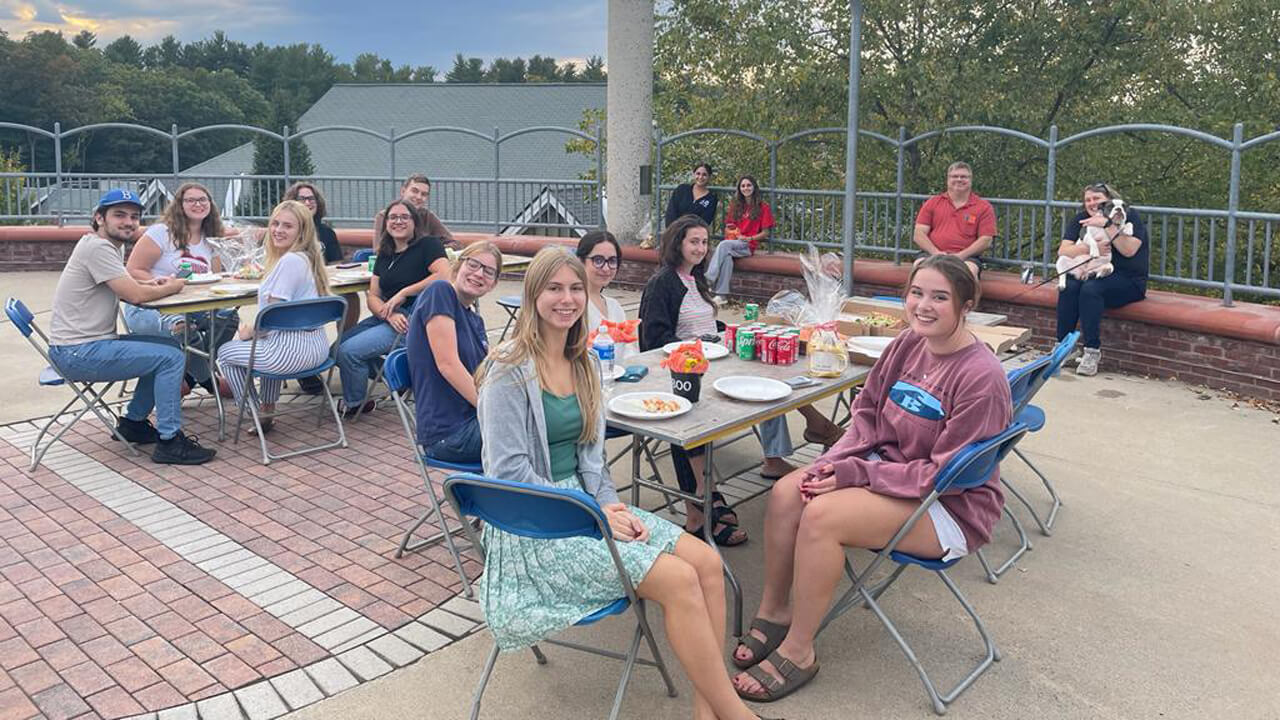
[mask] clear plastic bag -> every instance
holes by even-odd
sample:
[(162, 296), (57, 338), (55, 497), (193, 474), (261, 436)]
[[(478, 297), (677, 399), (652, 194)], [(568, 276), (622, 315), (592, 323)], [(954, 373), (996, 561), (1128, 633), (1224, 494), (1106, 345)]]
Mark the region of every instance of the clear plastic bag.
[(257, 226), (231, 221), (224, 221), (224, 227), (227, 234), (222, 237), (205, 239), (212, 245), (224, 271), (229, 272), (234, 276), (249, 279), (261, 278), (265, 257), (265, 249), (263, 245), (264, 229)]
[(841, 375), (848, 366), (848, 353), (836, 329), (836, 322), (839, 318), (844, 295), (840, 257), (833, 253), (820, 253), (816, 247), (810, 245), (807, 252), (800, 256), (809, 297), (795, 290), (785, 290), (773, 295), (766, 307), (766, 313), (809, 332), (806, 344), (809, 366), (809, 374), (821, 377), (835, 377)]

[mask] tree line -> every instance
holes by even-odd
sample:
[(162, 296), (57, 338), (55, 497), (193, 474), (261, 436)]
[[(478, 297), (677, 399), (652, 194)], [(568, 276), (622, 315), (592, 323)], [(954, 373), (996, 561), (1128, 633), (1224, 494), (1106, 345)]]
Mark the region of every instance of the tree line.
[[(318, 44), (267, 45), (239, 43), (218, 30), (205, 39), (184, 43), (171, 36), (145, 47), (131, 36), (122, 36), (101, 47), (95, 34), (83, 30), (69, 41), (60, 33), (45, 30), (15, 41), (0, 29), (0, 120), (50, 129), (59, 121), (63, 129), (104, 122), (129, 122), (167, 131), (175, 123), (182, 129), (222, 123), (254, 125), (278, 131), (284, 126), (296, 127), (297, 119), (335, 83), (365, 83), (604, 82), (604, 60), (592, 56), (582, 67), (545, 56), (497, 58), (489, 62), (458, 54), (453, 68), (443, 74), (433, 66), (396, 65), (374, 53), (361, 53), (352, 63), (342, 63)], [(64, 143), (62, 162), (64, 170), (119, 173), (168, 171), (172, 163), (169, 145), (143, 133), (113, 129), (80, 134)], [(37, 136), (0, 129), (0, 151), (4, 169), (50, 172), (54, 169), (53, 144)], [(180, 157), (185, 168), (249, 141), (244, 132), (227, 131), (203, 134), (180, 140)], [(277, 143), (258, 142), (254, 172), (279, 173), (283, 155)], [(299, 175), (312, 171), (304, 144), (291, 146), (291, 165)]]

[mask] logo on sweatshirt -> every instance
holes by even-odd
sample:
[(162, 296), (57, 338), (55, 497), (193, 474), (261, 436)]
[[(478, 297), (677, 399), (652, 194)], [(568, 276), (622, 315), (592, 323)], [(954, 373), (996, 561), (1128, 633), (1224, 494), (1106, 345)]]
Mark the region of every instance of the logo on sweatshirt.
[(935, 421), (943, 419), (946, 415), (939, 400), (923, 389), (900, 379), (892, 387), (889, 394), (890, 400), (909, 413), (926, 420)]

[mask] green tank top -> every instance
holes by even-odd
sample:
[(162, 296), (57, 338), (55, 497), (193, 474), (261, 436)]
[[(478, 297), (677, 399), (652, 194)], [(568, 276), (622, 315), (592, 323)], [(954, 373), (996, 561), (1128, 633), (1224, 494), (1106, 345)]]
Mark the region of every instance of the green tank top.
[(575, 477), (577, 469), (577, 451), (578, 441), (582, 428), (582, 417), (576, 393), (561, 398), (543, 389), (542, 396), (553, 482)]

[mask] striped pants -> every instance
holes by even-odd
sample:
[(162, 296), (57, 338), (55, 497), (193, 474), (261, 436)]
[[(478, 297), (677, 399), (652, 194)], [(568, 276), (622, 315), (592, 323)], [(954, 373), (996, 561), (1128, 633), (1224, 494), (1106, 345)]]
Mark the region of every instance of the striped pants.
[[(254, 362), (254, 371), (278, 374), (297, 373), (314, 367), (322, 363), (329, 354), (329, 345), (323, 329), (302, 331), (275, 331), (258, 339)], [(238, 404), (246, 392), (251, 341), (236, 338), (223, 345), (218, 351), (217, 360), (219, 368), (228, 381)], [(281, 381), (264, 379), (260, 380), (259, 399), (262, 404), (274, 405), (280, 395)]]

